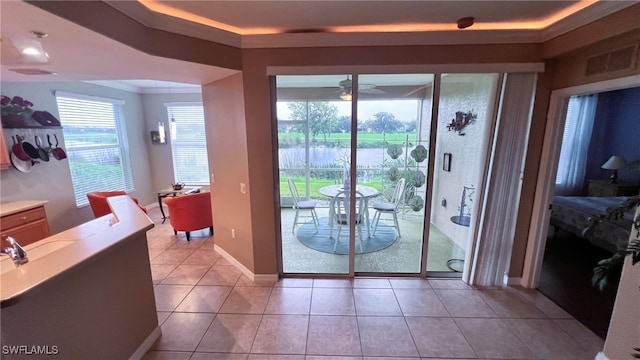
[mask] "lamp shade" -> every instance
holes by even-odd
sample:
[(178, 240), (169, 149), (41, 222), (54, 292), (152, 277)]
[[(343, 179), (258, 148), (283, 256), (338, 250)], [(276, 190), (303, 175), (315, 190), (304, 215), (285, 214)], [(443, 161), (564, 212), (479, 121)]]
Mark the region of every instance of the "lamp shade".
[(625, 159), (619, 156), (613, 155), (600, 167), (603, 169), (614, 170), (618, 170), (626, 167), (627, 163)]

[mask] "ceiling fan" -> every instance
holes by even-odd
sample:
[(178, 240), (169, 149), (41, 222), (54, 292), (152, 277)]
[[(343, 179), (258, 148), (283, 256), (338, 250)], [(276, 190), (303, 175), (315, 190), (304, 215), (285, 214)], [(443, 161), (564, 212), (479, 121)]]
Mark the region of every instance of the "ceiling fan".
[[(337, 91), (341, 93), (340, 97), (344, 100), (351, 100), (352, 88), (353, 86), (352, 81), (348, 75), (346, 79), (339, 82)], [(358, 84), (358, 90), (360, 93), (375, 94), (381, 94), (385, 93), (383, 90), (379, 89), (373, 84), (364, 84), (360, 83), (362, 84)]]

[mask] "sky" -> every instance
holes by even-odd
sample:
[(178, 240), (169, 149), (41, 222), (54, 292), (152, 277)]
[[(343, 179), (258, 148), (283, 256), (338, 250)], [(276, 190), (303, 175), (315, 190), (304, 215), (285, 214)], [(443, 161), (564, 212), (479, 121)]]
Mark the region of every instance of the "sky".
[[(381, 112), (387, 112), (393, 114), (395, 118), (401, 121), (409, 122), (417, 119), (418, 109), (418, 100), (371, 100), (369, 101), (359, 101), (358, 118), (363, 121), (372, 118), (374, 114)], [(338, 107), (338, 117), (345, 115), (349, 116), (351, 113), (351, 101), (331, 101), (330, 103)], [(280, 101), (277, 105), (278, 119), (285, 119), (289, 118), (290, 114), (286, 104)]]

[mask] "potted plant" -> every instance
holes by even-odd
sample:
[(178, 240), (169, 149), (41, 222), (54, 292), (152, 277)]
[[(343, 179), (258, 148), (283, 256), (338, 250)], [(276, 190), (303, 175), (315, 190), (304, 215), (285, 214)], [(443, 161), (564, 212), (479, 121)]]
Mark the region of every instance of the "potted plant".
[(33, 111), (31, 108), (34, 104), (30, 101), (26, 100), (19, 96), (15, 96), (10, 98), (2, 94), (0, 100), (2, 125), (8, 128), (19, 127), (28, 125), (28, 121)]
[[(418, 145), (409, 153), (411, 160), (405, 156), (404, 161), (398, 159), (405, 151), (400, 144), (391, 144), (387, 149), (387, 153), (394, 162), (387, 172), (387, 177), (392, 183), (394, 189), (397, 182), (400, 178), (405, 178), (404, 202), (414, 211), (420, 211), (424, 206), (424, 199), (415, 191), (426, 183), (426, 176), (419, 168), (419, 164), (427, 158), (428, 152), (426, 148), (422, 145)], [(408, 141), (405, 145), (408, 151)], [(412, 169), (415, 162), (415, 170)], [(398, 167), (402, 167), (402, 170)]]
[[(610, 257), (599, 261), (593, 270), (592, 283), (597, 288), (602, 291), (608, 284), (610, 280), (610, 275), (614, 270), (622, 267), (626, 258), (631, 256), (631, 266), (636, 266), (640, 261), (640, 215), (636, 209), (636, 216), (633, 223), (633, 232), (636, 232), (635, 239), (631, 240), (627, 248), (619, 250)], [(590, 223), (583, 231), (583, 236), (586, 236), (597, 227), (600, 223), (622, 218), (625, 212), (640, 206), (640, 194), (629, 198), (622, 203), (616, 206), (608, 208), (606, 212), (590, 219)], [(633, 348), (632, 358), (640, 359), (640, 345)], [(639, 310), (636, 303), (636, 311)], [(612, 327), (615, 320), (612, 319)]]

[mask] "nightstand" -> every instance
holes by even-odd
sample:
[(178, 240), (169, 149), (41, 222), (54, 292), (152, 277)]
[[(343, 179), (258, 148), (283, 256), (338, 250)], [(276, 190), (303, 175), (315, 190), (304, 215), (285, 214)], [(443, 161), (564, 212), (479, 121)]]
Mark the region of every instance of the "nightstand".
[(629, 196), (638, 195), (640, 191), (640, 184), (611, 183), (606, 180), (588, 180), (588, 196), (604, 197), (621, 196)]

